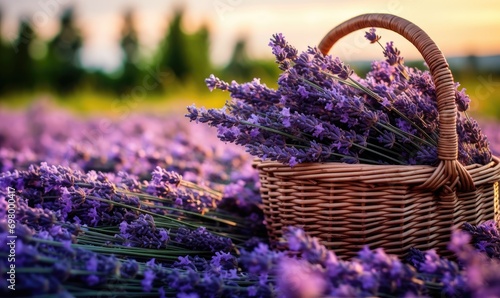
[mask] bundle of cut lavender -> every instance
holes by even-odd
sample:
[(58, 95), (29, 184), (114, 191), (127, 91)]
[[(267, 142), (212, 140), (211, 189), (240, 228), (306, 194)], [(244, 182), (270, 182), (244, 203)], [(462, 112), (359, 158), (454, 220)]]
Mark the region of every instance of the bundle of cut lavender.
[[(382, 45), (373, 27), (365, 36), (372, 43), (378, 43), (383, 49), (385, 61), (374, 61), (365, 78), (358, 77), (350, 67), (337, 58), (323, 54), (316, 48), (309, 47), (305, 52), (300, 53), (279, 34), (273, 35), (270, 45), (282, 72), (278, 80), (278, 90), (272, 90), (257, 79), (241, 85), (235, 82), (227, 83), (212, 75), (206, 81), (208, 88), (229, 91), (232, 99), (221, 109), (206, 109), (189, 106), (187, 116), (191, 120), (217, 127), (219, 140), (244, 146), (249, 153), (264, 160), (274, 160), (293, 165), (306, 162), (325, 162), (329, 161), (351, 163), (409, 165), (436, 165), (438, 161), (437, 147), (439, 131), (438, 123), (439, 117), (436, 100), (436, 90), (429, 72), (405, 66), (403, 58), (392, 42)], [(471, 100), (457, 82), (455, 86), (457, 107), (458, 161), (464, 165), (477, 164), (486, 164), (491, 161), (492, 156), (486, 136), (481, 131), (476, 121), (465, 114)]]

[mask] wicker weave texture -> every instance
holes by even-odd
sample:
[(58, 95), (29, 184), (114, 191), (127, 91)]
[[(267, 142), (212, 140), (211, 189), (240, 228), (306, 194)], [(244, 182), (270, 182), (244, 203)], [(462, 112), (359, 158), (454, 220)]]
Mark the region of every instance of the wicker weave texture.
[(339, 39), (356, 30), (371, 27), (380, 27), (397, 32), (414, 44), (428, 65), (436, 88), (439, 124), (438, 156), (440, 163), (436, 167), (428, 166), (374, 165), (331, 163), (316, 163), (300, 164), (292, 168), (277, 162), (255, 160), (255, 166), (259, 171), (261, 191), (269, 236), (272, 244), (277, 244), (282, 235), (282, 229), (287, 226), (301, 226), (308, 234), (319, 238), (322, 243), (343, 257), (352, 257), (365, 245), (384, 248), (387, 252), (401, 256), (411, 247), (422, 249), (436, 248), (441, 254), (446, 254), (446, 246), (449, 241), (451, 229), (465, 222), (476, 224), (489, 219), (500, 220), (499, 197), (500, 161), (496, 156), (490, 164), (463, 166), (457, 161), (458, 151), (458, 138), (456, 130), (456, 116), (457, 112), (453, 78), (447, 62), (441, 51), (424, 31), (409, 21), (390, 14), (366, 14), (348, 20), (329, 31), (318, 46), (325, 55)]
[(338, 163), (322, 163), (300, 164), (292, 168), (282, 163), (255, 161), (260, 175), (261, 191), (269, 236), (272, 243), (276, 244), (282, 236), (282, 228), (288, 226), (302, 226), (308, 234), (319, 238), (322, 243), (343, 257), (352, 257), (365, 245), (384, 248), (387, 252), (403, 256), (411, 246), (424, 250), (434, 248), (444, 252), (449, 241), (451, 228), (464, 222), (475, 224), (498, 216), (499, 208), (498, 177), (500, 169), (500, 161), (495, 157), (494, 162), (483, 166), (475, 165), (467, 167), (470, 171), (475, 182), (476, 190), (460, 193), (443, 188), (439, 191), (425, 191), (418, 187), (433, 174), (434, 168), (429, 166), (404, 166), (354, 165)]

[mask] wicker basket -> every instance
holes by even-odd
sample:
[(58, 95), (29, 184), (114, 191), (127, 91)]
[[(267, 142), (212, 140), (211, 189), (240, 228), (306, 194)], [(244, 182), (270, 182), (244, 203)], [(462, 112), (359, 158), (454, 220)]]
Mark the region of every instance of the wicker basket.
[(466, 222), (476, 224), (489, 219), (500, 219), (499, 208), (499, 198), (500, 160), (495, 156), (490, 164), (482, 165), (477, 164), (464, 167), (457, 161), (458, 141), (456, 130), (456, 112), (454, 82), (446, 60), (440, 50), (424, 31), (409, 21), (389, 14), (367, 14), (350, 19), (331, 30), (320, 43), (319, 48), (325, 55), (335, 42), (353, 31), (369, 27), (381, 27), (397, 32), (414, 44), (428, 65), (436, 87), (439, 122), (438, 156), (440, 163), (437, 167), (427, 166), (371, 165), (334, 163), (314, 163), (300, 164), (292, 168), (277, 162), (256, 160), (254, 165), (259, 171), (266, 223), (271, 243), (276, 246), (282, 235), (283, 226), (301, 226), (308, 234), (319, 238), (322, 243), (342, 257), (352, 257), (365, 245), (384, 248), (386, 252), (402, 256), (412, 247), (424, 250), (434, 248), (447, 255), (446, 246), (449, 241), (451, 228)]

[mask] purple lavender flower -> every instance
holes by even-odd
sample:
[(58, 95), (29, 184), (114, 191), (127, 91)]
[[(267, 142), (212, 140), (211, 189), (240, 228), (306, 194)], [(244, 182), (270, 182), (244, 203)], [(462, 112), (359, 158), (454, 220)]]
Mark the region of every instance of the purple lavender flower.
[(372, 43), (378, 42), (381, 38), (382, 37), (375, 34), (376, 30), (375, 28), (371, 28), (370, 30), (369, 28), (369, 32), (365, 32), (365, 38), (366, 38)]
[[(182, 177), (178, 173), (170, 171), (157, 167), (152, 175), (152, 180), (146, 184), (145, 191), (154, 196), (169, 199), (170, 201), (165, 201), (164, 205), (170, 206), (174, 205), (186, 210), (204, 213), (208, 210), (215, 208), (220, 197), (203, 191), (181, 186)], [(154, 206), (145, 208), (156, 212)]]
[(62, 190), (61, 202), (64, 207), (63, 207), (62, 211), (66, 217), (68, 213), (71, 212), (73, 205), (72, 198), (71, 194), (66, 187), (63, 187)]
[(466, 283), (466, 278), (456, 263), (444, 258), (438, 256), (435, 250), (430, 250), (424, 253), (416, 249), (410, 249), (409, 255), (407, 257), (408, 261), (418, 270), (419, 274), (424, 281), (432, 283), (437, 283), (442, 284), (442, 289), (437, 290), (433, 290), (435, 295), (440, 295), (444, 294), (453, 297), (467, 296), (470, 292), (469, 288)]
[(394, 133), (389, 131), (384, 131), (381, 135), (377, 137), (377, 141), (379, 142), (385, 147), (390, 149), (396, 145), (396, 137)]
[(141, 283), (142, 287), (144, 292), (149, 292), (152, 290), (154, 281), (156, 276), (152, 269), (146, 269), (143, 274), (144, 276), (144, 278)]
[(484, 253), (490, 258), (496, 259), (500, 260), (500, 234), (495, 221), (493, 220), (488, 220), (476, 226), (472, 225), (468, 223), (464, 223), (461, 228), (469, 234), (472, 238), (471, 240), (475, 247), (479, 252)]
[(400, 51), (396, 48), (394, 47), (394, 43), (392, 42), (388, 42), (385, 48), (384, 55), (387, 59), (385, 60), (392, 66), (400, 64), (403, 64), (403, 57), (400, 56)]
[(163, 183), (168, 183), (178, 187), (182, 180), (182, 176), (177, 173), (172, 171), (168, 171), (160, 167), (156, 167), (154, 171), (152, 173), (152, 181), (150, 181), (154, 184), (159, 185)]
[(281, 33), (273, 35), (269, 44), (272, 48), (272, 53), (276, 56), (276, 61), (279, 65), (281, 70), (286, 70), (291, 66), (291, 62), (295, 60), (297, 56), (298, 52), (294, 47), (290, 46)]
[(320, 244), (318, 239), (314, 237), (310, 237), (301, 229), (297, 228), (289, 227), (285, 233), (285, 237), (290, 250), (300, 252), (302, 255), (302, 257), (312, 264), (319, 264), (323, 266), (327, 266), (330, 264), (337, 264), (338, 262), (337, 257), (333, 251), (329, 251), (326, 247)]
[[(92, 256), (86, 263), (86, 270), (93, 273), (97, 273), (98, 263), (97, 258), (96, 256)], [(98, 284), (99, 283), (99, 279), (95, 274), (91, 274), (86, 277), (86, 283), (90, 286), (94, 286)]]
[(237, 261), (236, 257), (227, 252), (216, 252), (216, 253), (212, 258), (210, 262), (210, 265), (214, 268), (220, 268), (223, 270), (236, 270), (237, 268)]
[(333, 74), (344, 80), (346, 80), (353, 74), (353, 70), (347, 65), (342, 62), (339, 58), (335, 58), (334, 60), (331, 60), (330, 56), (326, 56), (325, 61), (326, 62), (324, 66), (322, 67), (324, 67)]
[(155, 248), (165, 248), (167, 245), (170, 238), (168, 233), (165, 229), (156, 227), (153, 216), (147, 214), (145, 215), (141, 214), (138, 218), (129, 224), (124, 221), (120, 224), (120, 234), (116, 236), (124, 240), (124, 245), (136, 247)]
[(53, 273), (57, 278), (59, 280), (64, 282), (64, 281), (68, 280), (71, 276), (71, 265), (68, 261), (65, 261), (61, 262), (57, 262), (52, 265)]
[(273, 251), (269, 249), (268, 245), (263, 243), (259, 243), (259, 245), (251, 251), (242, 250), (240, 258), (240, 262), (243, 267), (250, 273), (257, 276), (266, 276), (269, 274), (274, 273), (275, 267), (284, 253)]
[(233, 250), (234, 246), (231, 239), (220, 236), (215, 235), (207, 230), (205, 227), (199, 227), (193, 231), (187, 228), (180, 227), (175, 233), (174, 241), (185, 247), (187, 247), (193, 250), (204, 250), (214, 252), (223, 251), (228, 252)]
[(161, 298), (166, 298), (166, 295), (164, 287), (160, 287), (158, 290), (159, 296)]
[[(184, 272), (177, 269), (175, 269), (168, 275), (167, 280), (169, 287), (178, 293), (182, 293), (185, 297), (199, 297), (200, 294), (203, 297), (216, 297), (221, 295), (222, 289), (222, 280), (217, 276), (205, 273), (206, 274), (200, 274), (194, 271), (189, 269)], [(191, 296), (185, 296), (190, 294)]]
[(200, 298), (200, 296), (196, 293), (188, 293), (190, 294), (184, 293), (180, 293), (176, 296), (179, 298)]
[(58, 191), (60, 187), (67, 186), (72, 186), (74, 183), (74, 177), (72, 171), (67, 168), (54, 166), (49, 166), (46, 162), (42, 162), (39, 169), (40, 173), (40, 177), (45, 194), (54, 189)]
[[(457, 107), (459, 112), (464, 112), (468, 110), (469, 109), (470, 101), (471, 101), (469, 97), (465, 92), (466, 91), (465, 89), (461, 89), (461, 90), (456, 92), (456, 101)], [(458, 89), (459, 85), (460, 87), (459, 83), (456, 83), (455, 89)]]
[(289, 127), (291, 126), (290, 121), (290, 108), (286, 108), (284, 107), (281, 112), (282, 120), (281, 120), (283, 124), (284, 127)]
[(327, 289), (326, 291), (331, 295), (344, 297), (350, 295), (361, 296), (385, 294), (402, 295), (411, 293), (417, 295), (424, 293), (423, 281), (419, 280), (414, 269), (398, 260), (397, 257), (388, 255), (381, 249), (373, 251), (367, 248), (365, 248), (359, 252), (358, 258), (351, 261), (344, 261), (338, 260), (334, 253), (328, 250), (320, 244), (317, 238), (307, 236), (303, 230), (296, 228), (288, 228), (285, 234), (288, 246), (291, 250), (299, 252), (303, 259), (312, 265), (316, 265), (323, 270), (325, 277)]
[(222, 91), (228, 90), (229, 86), (230, 85), (226, 83), (217, 78), (212, 74), (205, 81), (206, 84), (210, 91), (214, 91), (212, 90), (217, 89), (224, 90)]
[(179, 256), (177, 261), (174, 262), (172, 266), (173, 268), (177, 268), (185, 270), (192, 270), (198, 272), (204, 272), (211, 269), (209, 262), (204, 258), (197, 256)]
[(448, 247), (456, 254), (458, 258), (465, 266), (466, 279), (466, 283), (475, 297), (486, 297), (494, 293), (498, 293), (500, 289), (498, 285), (500, 284), (500, 274), (498, 270), (500, 267), (500, 261), (497, 259), (490, 259), (485, 255), (473, 249), (473, 248), (470, 244), (471, 236), (466, 232), (455, 230), (452, 234), (452, 238)]
[(320, 268), (312, 266), (307, 262), (290, 258), (282, 258), (278, 265), (277, 274), (278, 278), (277, 283), (278, 290), (280, 294), (279, 297), (291, 298), (295, 297), (299, 298), (304, 297), (321, 297), (325, 296), (325, 291), (327, 287), (327, 280), (324, 275), (324, 273)]
[(120, 181), (116, 183), (118, 187), (121, 187), (133, 192), (140, 192), (141, 190), (141, 184), (137, 179), (137, 178), (132, 175), (128, 173), (123, 171), (119, 171), (117, 174), (117, 178), (118, 176)]
[(121, 263), (120, 270), (120, 276), (124, 278), (133, 278), (138, 274), (139, 270), (139, 265), (137, 261), (132, 259), (129, 259)]

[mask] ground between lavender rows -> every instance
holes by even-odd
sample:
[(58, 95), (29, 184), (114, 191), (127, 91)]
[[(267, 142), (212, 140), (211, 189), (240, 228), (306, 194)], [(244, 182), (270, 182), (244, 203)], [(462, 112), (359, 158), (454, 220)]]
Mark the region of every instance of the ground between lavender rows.
[[(0, 134), (0, 243), (9, 243), (11, 225), (16, 238), (13, 255), (9, 245), (2, 245), (0, 250), (1, 288), (2, 295), (14, 295), (32, 297), (121, 297), (147, 296), (156, 297), (364, 297), (368, 296), (399, 297), (445, 296), (450, 297), (494, 297), (500, 293), (500, 236), (495, 222), (486, 222), (478, 226), (464, 225), (463, 231), (454, 233), (449, 247), (457, 256), (452, 260), (441, 258), (434, 252), (409, 251), (408, 258), (401, 260), (378, 249), (364, 248), (354, 260), (341, 260), (298, 227), (291, 227), (285, 234), (286, 251), (273, 251), (268, 246), (261, 207), (258, 175), (252, 167), (252, 157), (238, 147), (218, 141), (215, 131), (190, 122), (181, 116), (130, 115), (127, 119), (115, 120), (105, 131), (99, 127), (102, 118), (83, 119), (39, 103), (26, 111), (1, 111)], [(500, 146), (497, 124), (485, 123), (482, 127), (490, 142), (491, 148), (495, 154)], [(9, 221), (9, 210), (13, 209), (11, 200), (15, 201), (16, 221)]]

